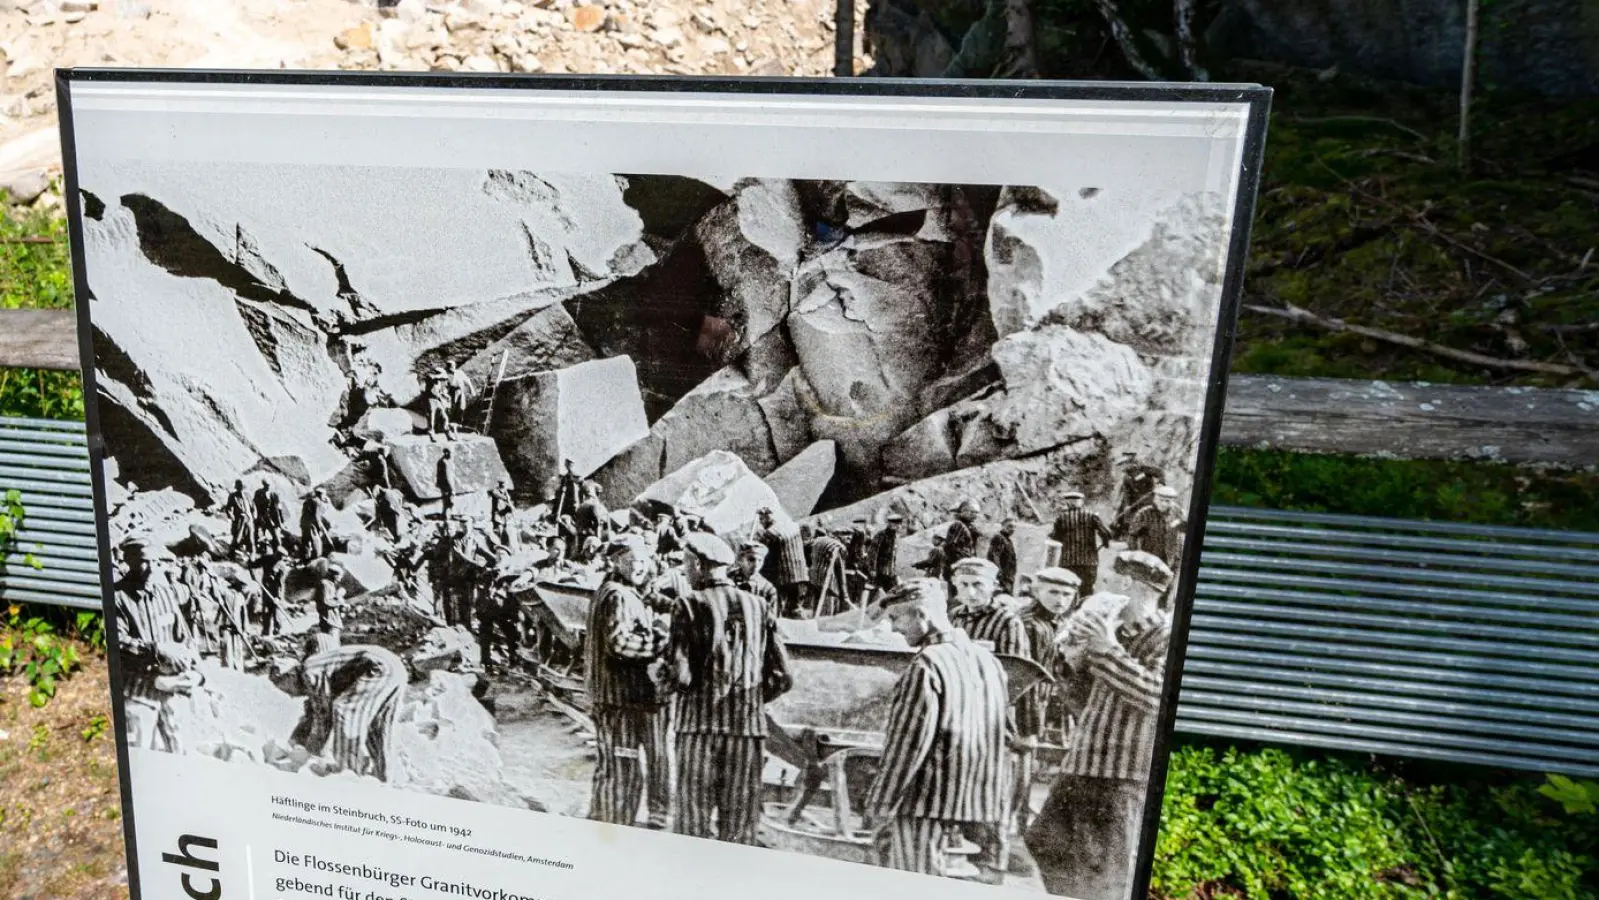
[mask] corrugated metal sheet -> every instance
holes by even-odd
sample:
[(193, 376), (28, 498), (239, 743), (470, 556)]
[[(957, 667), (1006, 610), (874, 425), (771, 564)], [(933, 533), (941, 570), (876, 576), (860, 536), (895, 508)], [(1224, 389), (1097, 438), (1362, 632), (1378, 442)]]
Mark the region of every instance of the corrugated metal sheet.
[[(1187, 733), (1599, 777), (1599, 535), (1218, 507), (1211, 510), (1176, 727)], [(29, 513), (20, 549), (32, 552), (44, 565), (35, 571), (13, 556), (0, 574), (0, 599), (99, 607), (99, 589), (85, 438), (80, 424), (0, 418), (0, 489), (19, 488)]]

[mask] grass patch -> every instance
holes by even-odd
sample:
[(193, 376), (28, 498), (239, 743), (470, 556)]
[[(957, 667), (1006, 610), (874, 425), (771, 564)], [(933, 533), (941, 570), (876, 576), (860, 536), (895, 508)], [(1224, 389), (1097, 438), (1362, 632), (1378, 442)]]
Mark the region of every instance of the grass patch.
[(1484, 461), (1397, 460), (1220, 448), (1212, 503), (1266, 508), (1599, 532), (1599, 472), (1538, 469)]

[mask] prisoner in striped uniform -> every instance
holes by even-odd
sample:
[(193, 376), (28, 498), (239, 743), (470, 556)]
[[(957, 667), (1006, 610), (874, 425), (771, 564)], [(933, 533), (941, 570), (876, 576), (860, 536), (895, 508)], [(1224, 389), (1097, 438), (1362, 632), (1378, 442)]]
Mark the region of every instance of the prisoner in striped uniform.
[(954, 562), (950, 568), (950, 578), (955, 595), (956, 606), (950, 613), (952, 624), (963, 629), (972, 640), (989, 644), (995, 653), (1030, 658), (1031, 654), (1025, 627), (1018, 612), (1006, 605), (995, 602), (999, 568), (986, 559), (967, 557)]
[(1082, 595), (1086, 596), (1094, 593), (1099, 569), (1101, 548), (1109, 546), (1113, 535), (1098, 515), (1084, 507), (1084, 494), (1079, 491), (1069, 491), (1062, 497), (1067, 506), (1054, 521), (1050, 538), (1061, 545), (1059, 566), (1075, 573), (1080, 579)]
[(644, 764), (670, 763), (656, 742), (662, 739), (656, 715), (664, 700), (650, 674), (649, 665), (662, 654), (666, 633), (655, 626), (655, 616), (637, 591), (648, 579), (649, 556), (642, 540), (635, 535), (623, 535), (606, 548), (608, 574), (590, 608), (585, 637), (585, 684), (595, 725), (597, 757), (591, 792), (590, 819), (616, 824), (634, 825), (645, 787)]
[(769, 551), (767, 545), (757, 540), (744, 542), (739, 549), (735, 565), (729, 572), (735, 586), (760, 598), (767, 606), (768, 611), (775, 617), (782, 616), (782, 603), (777, 588), (762, 573)]
[(130, 746), (180, 752), (181, 740), (171, 706), (176, 694), (157, 686), (167, 684), (162, 646), (191, 643), (193, 635), (183, 614), (184, 592), (165, 567), (171, 560), (165, 549), (146, 541), (132, 540), (120, 546), (128, 571), (115, 585), (117, 641)]
[[(999, 568), (987, 559), (965, 557), (950, 566), (950, 577), (958, 604), (951, 614), (952, 623), (965, 631), (972, 640), (988, 647), (997, 654), (1025, 658), (1032, 658), (1031, 645), (1021, 615), (1008, 605), (995, 601)], [(1016, 780), (1012, 787), (1014, 800), (1027, 798), (1033, 774), (1033, 755), (1036, 747), (1041, 715), (1037, 707), (1035, 690), (1020, 698), (1015, 706), (1012, 722), (1018, 735), (1011, 769)], [(1014, 808), (1018, 817), (1025, 817), (1028, 813), (1025, 803)]]
[(675, 713), (679, 770), (676, 829), (677, 833), (754, 845), (760, 808), (761, 777), (766, 729), (765, 704), (786, 692), (791, 684), (786, 654), (773, 617), (760, 599), (735, 587), (727, 571), (735, 558), (730, 546), (714, 535), (697, 532), (686, 537), (685, 571), (695, 591), (680, 603), (673, 617), (671, 636), (671, 671), (678, 690)]
[(1061, 653), (1080, 676), (1091, 680), (1086, 707), (1069, 743), (1061, 774), (1025, 839), (1049, 891), (1087, 900), (1122, 900), (1127, 897), (1146, 795), (1161, 694), (1163, 668), (1170, 639), (1170, 622), (1148, 601), (1130, 601), (1123, 606), (1118, 624), (1102, 616), (1077, 616), (1068, 626)]
[(1010, 789), (1006, 675), (997, 658), (950, 622), (943, 583), (936, 578), (914, 579), (883, 598), (879, 605), (893, 627), (918, 652), (896, 684), (891, 702), (880, 769), (865, 802), (868, 819), (877, 829), (880, 860), (885, 866), (932, 875), (950, 875), (945, 844), (974, 836), (981, 850), (978, 863), (987, 881), (1001, 882), (1007, 861), (1005, 830)]
[[(1042, 682), (1017, 704), (1017, 731), (1024, 739), (1031, 738), (1035, 744), (1043, 739), (1052, 713), (1058, 708), (1059, 685), (1068, 680), (1070, 672), (1063, 662), (1056, 643), (1075, 603), (1080, 582), (1076, 574), (1063, 568), (1051, 567), (1036, 572), (1034, 586), (1035, 599), (1023, 614), (1022, 619), (1027, 632), (1032, 659), (1051, 675), (1055, 682)], [(1024, 833), (1030, 823), (1032, 813), (1030, 802), (1033, 773), (1033, 754), (1029, 753), (1018, 760), (1019, 771), (1013, 801), (1018, 829)], [(1056, 715), (1056, 722), (1064, 717)]]
[(845, 562), (846, 548), (842, 541), (825, 530), (818, 530), (807, 549), (812, 596), (816, 598), (817, 606), (816, 615), (821, 616), (842, 612), (849, 607), (849, 588)]
[(758, 511), (758, 519), (762, 529), (758, 537), (769, 549), (770, 554), (764, 575), (775, 585), (782, 600), (780, 615), (798, 618), (807, 616), (810, 612), (810, 575), (803, 538), (797, 526), (790, 522), (778, 522), (772, 509), (766, 506)]
[(408, 678), (405, 661), (388, 649), (371, 645), (338, 646), (336, 635), (320, 632), (309, 636), (299, 678), (299, 688), (306, 698), (305, 710), (290, 740), (332, 765), (320, 774), (345, 771), (389, 781), (394, 754), (393, 742), (401, 695)]

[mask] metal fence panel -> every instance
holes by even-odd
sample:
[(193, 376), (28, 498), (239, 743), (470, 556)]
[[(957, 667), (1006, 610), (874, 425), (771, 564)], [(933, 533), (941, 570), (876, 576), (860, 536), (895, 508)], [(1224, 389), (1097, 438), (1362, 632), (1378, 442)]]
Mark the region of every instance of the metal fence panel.
[[(1178, 710), (1177, 729), (1186, 733), (1599, 777), (1599, 534), (1233, 508), (1212, 507), (1189, 645), (1188, 677)], [(29, 515), (18, 547), (44, 563), (34, 570), (13, 554), (0, 569), (0, 602), (28, 601), (91, 608), (99, 607), (98, 560), (82, 423), (0, 418), (0, 489), (19, 488)]]

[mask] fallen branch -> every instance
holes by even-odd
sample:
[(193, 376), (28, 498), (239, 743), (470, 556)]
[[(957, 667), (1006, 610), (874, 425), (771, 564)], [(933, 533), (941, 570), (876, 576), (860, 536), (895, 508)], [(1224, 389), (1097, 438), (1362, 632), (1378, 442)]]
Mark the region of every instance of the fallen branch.
[(1333, 332), (1352, 334), (1420, 351), (1466, 364), (1496, 369), (1537, 373), (1567, 377), (1593, 378), (1592, 373), (1581, 367), (1530, 360), (1505, 359), (1452, 348), (1430, 341), (1381, 329), (1347, 323), (1340, 319), (1322, 316), (1292, 305), (1280, 308), (1246, 303), (1244, 308), (1250, 311), (1283, 319)]

